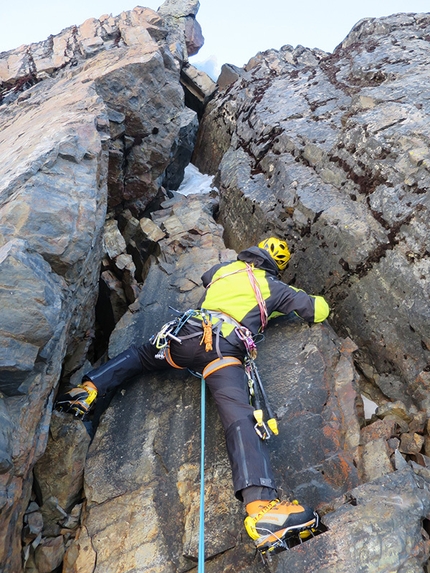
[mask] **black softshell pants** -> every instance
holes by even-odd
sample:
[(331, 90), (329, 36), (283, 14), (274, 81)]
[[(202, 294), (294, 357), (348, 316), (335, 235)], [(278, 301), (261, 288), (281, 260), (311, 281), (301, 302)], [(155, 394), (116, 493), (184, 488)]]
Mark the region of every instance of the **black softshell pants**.
[[(243, 368), (240, 364), (227, 366), (214, 372), (204, 379), (215, 401), (225, 433), (228, 454), (231, 466), (235, 496), (243, 502), (242, 490), (259, 492), (252, 496), (256, 499), (273, 499), (276, 495), (276, 487), (269, 460), (267, 447), (256, 434), (254, 427), (253, 407), (249, 403), (247, 383)], [(132, 346), (99, 368), (89, 372), (85, 377), (93, 382), (101, 395), (117, 387), (125, 380), (143, 372), (161, 370), (171, 367), (166, 360), (154, 358), (158, 351), (149, 341), (141, 346)], [(183, 340), (182, 344), (172, 341), (170, 345), (170, 355), (176, 365), (201, 373), (207, 364), (218, 358), (216, 350), (206, 352), (204, 346), (200, 344), (201, 335)], [(219, 347), (222, 355), (243, 359), (243, 351), (220, 336)], [(181, 330), (178, 337), (186, 336), (197, 332), (202, 333), (201, 327), (187, 323)]]

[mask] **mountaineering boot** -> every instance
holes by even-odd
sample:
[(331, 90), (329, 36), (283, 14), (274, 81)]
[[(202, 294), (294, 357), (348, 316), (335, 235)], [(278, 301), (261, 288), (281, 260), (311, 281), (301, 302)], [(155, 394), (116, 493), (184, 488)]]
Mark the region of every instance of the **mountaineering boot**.
[(60, 411), (72, 413), (77, 417), (83, 418), (91, 409), (93, 406), (97, 397), (98, 392), (96, 387), (90, 380), (86, 380), (80, 384), (77, 387), (72, 389), (63, 395), (56, 401), (55, 408)]
[(319, 516), (314, 510), (306, 506), (302, 506), (295, 499), (293, 502), (281, 501), (277, 499), (272, 501), (265, 501), (259, 500), (246, 504), (246, 510), (249, 516), (245, 518), (244, 524), (248, 535), (253, 539), (258, 550), (264, 553), (268, 551), (280, 550), (289, 548), (286, 539), (293, 537), (300, 542), (310, 536), (317, 529), (319, 521)]

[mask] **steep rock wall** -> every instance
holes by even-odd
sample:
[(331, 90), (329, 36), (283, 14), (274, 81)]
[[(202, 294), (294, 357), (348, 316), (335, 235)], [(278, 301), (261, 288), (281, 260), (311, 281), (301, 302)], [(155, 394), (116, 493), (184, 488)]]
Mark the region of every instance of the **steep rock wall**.
[[(172, 370), (138, 377), (118, 390), (102, 420), (90, 449), (85, 472), (86, 509), (81, 530), (66, 556), (67, 573), (125, 570), (185, 571), (193, 568), (198, 555), (200, 418), (200, 381), (189, 374)], [(269, 447), (273, 456), (278, 480), (284, 493), (320, 507), (360, 483), (353, 458), (357, 453), (360, 429), (356, 404), (356, 379), (350, 351), (327, 325), (309, 326), (294, 321), (272, 327), (260, 349), (259, 366), (279, 422), (280, 434)], [(163, 209), (152, 214), (152, 220), (168, 233), (159, 243), (161, 255), (152, 265), (136, 306), (121, 319), (111, 337), (109, 353), (113, 357), (133, 342), (147, 340), (158, 326), (172, 318), (170, 307), (184, 309), (193, 308), (202, 294), (200, 276), (208, 267), (221, 261), (236, 259), (236, 253), (225, 248), (222, 239), (223, 228), (215, 223), (212, 215), (218, 203), (208, 197), (174, 198), (162, 204)], [(234, 498), (222, 429), (212, 399), (208, 397), (205, 489), (206, 493), (206, 558), (217, 561), (227, 552), (234, 571), (243, 571), (235, 555), (244, 543), (247, 563), (253, 559), (252, 545), (243, 532), (243, 508)], [(91, 558), (82, 557), (83, 546), (90, 548)]]
[(293, 250), (293, 259), (284, 275), (285, 281), (325, 294), (333, 307), (332, 322), (340, 332), (349, 333), (360, 347), (360, 368), (390, 398), (411, 401), (428, 410), (426, 392), (430, 359), (429, 324), (429, 145), (427, 79), (430, 62), (429, 14), (401, 14), (381, 19), (371, 19), (360, 21), (333, 54), (291, 46), (258, 54), (243, 69), (226, 67), (219, 81), (223, 87), (206, 110), (193, 160), (205, 173), (216, 173), (221, 195), (220, 211), (228, 244), (239, 249), (271, 232), (287, 238)]
[[(0, 54), (0, 297), (2, 308), (0, 367), (0, 448), (1, 528), (0, 559), (2, 571), (19, 572), (22, 566), (21, 537), (24, 513), (31, 498), (32, 468), (45, 449), (52, 406), (65, 360), (73, 363), (72, 370), (83, 363), (94, 335), (94, 317), (102, 259), (105, 218), (108, 208), (131, 206), (138, 212), (145, 209), (159, 191), (158, 179), (172, 161), (184, 123), (184, 94), (180, 82), (181, 67), (187, 60), (187, 35), (199, 30), (195, 18), (199, 3), (190, 2), (186, 14), (171, 14), (165, 5), (164, 12), (169, 22), (153, 10), (138, 7), (115, 18), (111, 16), (87, 20), (82, 26), (69, 28), (46, 41)], [(39, 539), (37, 527), (27, 540)], [(194, 52), (202, 40), (194, 36)]]
[[(420, 571), (428, 558), (425, 524), (429, 517), (429, 458), (419, 452), (428, 433), (426, 412), (407, 411), (403, 404), (380, 401), (376, 416), (364, 416), (359, 376), (352, 363), (357, 347), (350, 339), (339, 339), (328, 323), (310, 326), (297, 319), (279, 319), (273, 322), (258, 347), (258, 365), (272, 407), (278, 420), (279, 435), (267, 441), (281, 495), (299, 499), (318, 507), (326, 532), (272, 559), (271, 571), (316, 571), (357, 572), (357, 562), (369, 571)], [(182, 571), (195, 570), (199, 544), (200, 381), (186, 372), (172, 370), (140, 375), (120, 387), (104, 413), (88, 453), (84, 475), (86, 503), (75, 538), (68, 540), (64, 563), (65, 573), (94, 573), (108, 571)], [(160, 324), (173, 318), (171, 307), (184, 309), (195, 306), (202, 293), (199, 277), (209, 265), (235, 258), (236, 252), (225, 248), (222, 238), (223, 228), (212, 219), (218, 208), (218, 197), (175, 196), (151, 214), (152, 224), (158, 228), (159, 255), (154, 257), (138, 300), (120, 320), (110, 338), (109, 354), (113, 357), (131, 344), (149, 339)], [(222, 429), (211, 395), (206, 398), (205, 517), (205, 567), (207, 571), (258, 572), (262, 566), (243, 527), (244, 510), (234, 497)], [(75, 449), (75, 441), (64, 436), (60, 442), (65, 453)], [(65, 489), (56, 479), (50, 492), (61, 498)], [(63, 424), (70, 424), (70, 415), (62, 414)], [(63, 473), (70, 473), (65, 462)]]
[[(184, 63), (202, 40), (196, 20), (197, 2), (168, 2), (157, 13), (140, 7), (117, 18), (101, 17), (44, 42), (0, 57), (2, 152), (0, 294), (8, 327), (2, 331), (0, 418), (0, 564), (5, 572), (58, 570), (62, 563), (65, 573), (120, 571), (184, 571), (194, 569), (198, 548), (199, 381), (179, 372), (137, 378), (114, 396), (98, 402), (93, 422), (101, 421), (89, 451), (88, 423), (51, 411), (61, 369), (73, 385), (90, 366), (85, 360), (94, 334), (94, 308), (100, 271), (118, 324), (110, 340), (110, 356), (149, 335), (171, 315), (168, 304), (183, 309), (195, 305), (201, 292), (200, 275), (210, 264), (236, 257), (234, 251), (274, 231), (288, 237), (295, 256), (284, 279), (315, 293), (323, 291), (334, 304), (333, 323), (358, 342), (339, 337), (328, 323), (311, 327), (298, 322), (276, 322), (259, 348), (259, 366), (280, 425), (280, 436), (268, 443), (282, 492), (317, 506), (329, 531), (274, 559), (273, 570), (356, 572), (358, 563), (368, 571), (421, 572), (428, 559), (429, 471), (428, 377), (422, 312), (418, 310), (409, 331), (411, 349), (403, 340), (405, 314), (396, 309), (393, 325), (383, 322), (387, 308), (376, 303), (369, 327), (372, 337), (383, 327), (391, 344), (370, 349), (365, 327), (357, 329), (364, 307), (361, 284), (374, 295), (384, 288), (392, 298), (403, 276), (405, 260), (422, 274), (423, 290), (427, 289), (425, 232), (426, 129), (421, 124), (428, 16), (412, 15), (360, 22), (334, 55), (292, 47), (259, 55), (243, 70), (231, 68), (205, 118), (195, 160), (217, 175), (221, 197), (165, 199), (151, 217), (143, 216), (179, 154), (181, 130), (196, 123), (184, 106), (178, 78), (187, 83), (194, 74)], [(233, 499), (222, 431), (210, 396), (207, 400), (206, 525), (207, 571), (261, 571), (242, 524), (243, 508)], [(353, 356), (361, 355), (360, 368), (381, 386), (376, 415), (364, 419), (360, 390), (366, 383), (353, 366)], [(390, 195), (376, 175), (383, 166), (386, 182), (399, 176), (409, 188), (407, 195)], [(411, 366), (392, 376), (384, 362), (401, 348)], [(391, 125), (392, 104), (404, 104), (411, 113), (400, 115), (396, 126)], [(391, 268), (382, 265), (392, 253), (399, 258), (395, 283)], [(405, 99), (385, 101), (383, 93), (406, 89)], [(421, 301), (421, 292), (412, 279), (405, 290)], [(354, 321), (348, 315), (347, 296), (356, 296)], [(394, 152), (378, 151), (381, 140)], [(122, 282), (113, 275), (112, 267), (122, 272)], [(410, 49), (411, 60), (398, 57)], [(372, 370), (369, 355), (381, 373)], [(417, 116), (410, 101), (417, 99)], [(370, 154), (374, 163), (360, 160)]]

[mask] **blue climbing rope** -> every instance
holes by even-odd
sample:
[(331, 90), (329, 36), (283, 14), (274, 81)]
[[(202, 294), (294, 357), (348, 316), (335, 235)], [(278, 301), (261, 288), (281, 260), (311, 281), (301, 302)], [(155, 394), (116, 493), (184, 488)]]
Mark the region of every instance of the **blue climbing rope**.
[(204, 450), (205, 446), (205, 392), (206, 394), (205, 380), (202, 375), (201, 380), (201, 451), (200, 474), (200, 504), (199, 527), (199, 538), (198, 561), (198, 573), (204, 573), (204, 499), (204, 474), (205, 452)]

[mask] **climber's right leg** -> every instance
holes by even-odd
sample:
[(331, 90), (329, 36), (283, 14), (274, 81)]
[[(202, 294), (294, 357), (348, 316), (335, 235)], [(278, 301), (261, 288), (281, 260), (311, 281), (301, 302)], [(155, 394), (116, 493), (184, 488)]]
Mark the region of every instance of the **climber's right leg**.
[(58, 398), (55, 404), (57, 410), (74, 413), (78, 417), (83, 417), (94, 407), (97, 396), (101, 396), (114, 389), (127, 380), (143, 372), (168, 368), (169, 364), (163, 359), (154, 358), (159, 351), (149, 342), (139, 347), (133, 345), (99, 367), (86, 373), (78, 387), (73, 388)]

